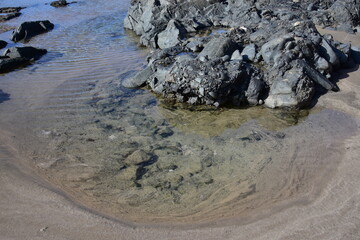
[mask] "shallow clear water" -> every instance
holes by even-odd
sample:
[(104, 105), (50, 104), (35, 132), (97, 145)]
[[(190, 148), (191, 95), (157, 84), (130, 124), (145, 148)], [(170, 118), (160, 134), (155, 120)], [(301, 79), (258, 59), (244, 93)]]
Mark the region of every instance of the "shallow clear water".
[[(0, 128), (3, 135), (1, 139), (13, 147), (44, 177), (85, 206), (109, 215), (136, 222), (155, 223), (201, 223), (236, 217), (252, 219), (255, 215), (291, 201), (311, 201), (324, 184), (324, 176), (334, 171), (341, 156), (341, 142), (351, 135), (357, 124), (352, 118), (342, 113), (326, 109), (317, 109), (312, 111), (292, 112), (265, 109), (261, 107), (249, 109), (196, 110), (179, 108), (162, 104), (148, 90), (129, 90), (121, 87), (120, 81), (144, 66), (147, 51), (137, 46), (137, 39), (129, 32), (125, 32), (122, 24), (129, 3), (125, 1), (83, 1), (58, 9), (45, 5), (45, 1), (1, 1), (0, 6), (26, 6), (21, 17), (5, 23), (11, 26), (16, 26), (26, 20), (48, 19), (57, 25), (53, 31), (36, 37), (26, 44), (48, 49), (49, 53), (34, 64), (13, 72), (0, 75), (0, 89), (10, 97), (0, 104)], [(2, 39), (10, 38), (10, 31), (0, 35)]]

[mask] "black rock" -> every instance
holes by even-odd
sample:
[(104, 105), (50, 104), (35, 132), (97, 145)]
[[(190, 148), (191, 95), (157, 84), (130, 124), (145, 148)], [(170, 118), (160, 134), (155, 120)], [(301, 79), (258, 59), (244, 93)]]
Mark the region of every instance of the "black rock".
[(0, 13), (13, 13), (18, 12), (22, 9), (24, 8), (21, 7), (2, 7), (4, 8), (0, 8)]
[(30, 61), (31, 60), (36, 60), (40, 58), (43, 55), (47, 53), (47, 50), (43, 49), (40, 49), (32, 47), (14, 47), (7, 49), (3, 55), (9, 58), (23, 58)]
[(0, 22), (8, 21), (9, 20), (17, 17), (21, 15), (21, 13), (17, 12), (13, 13), (9, 13), (4, 15), (0, 15)]
[(12, 41), (16, 42), (24, 40), (28, 40), (32, 37), (42, 33), (48, 32), (54, 28), (54, 24), (47, 20), (43, 21), (39, 21), (25, 22), (21, 24), (18, 28), (14, 30), (11, 39)]
[(2, 40), (0, 40), (0, 49), (5, 48), (7, 46), (7, 42)]
[(6, 50), (3, 56), (0, 57), (0, 73), (7, 72), (30, 63), (35, 60), (39, 59), (42, 55), (46, 54), (48, 52), (44, 49), (39, 49), (32, 47), (14, 47)]
[(54, 1), (50, 3), (51, 6), (56, 7), (64, 7), (68, 5), (69, 3), (65, 0), (57, 0), (59, 1)]

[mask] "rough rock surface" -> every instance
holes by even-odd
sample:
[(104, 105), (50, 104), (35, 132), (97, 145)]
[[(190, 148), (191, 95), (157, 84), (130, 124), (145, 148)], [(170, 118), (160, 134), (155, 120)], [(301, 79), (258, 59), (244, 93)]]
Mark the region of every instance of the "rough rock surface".
[(33, 61), (38, 59), (42, 56), (48, 52), (44, 49), (40, 49), (32, 47), (14, 47), (6, 50), (3, 56), (0, 56), (0, 73), (5, 72), (11, 71), (11, 70), (27, 64)]
[(331, 73), (340, 68), (348, 67), (359, 61), (359, 52), (350, 45), (337, 42), (329, 35), (321, 36), (315, 27), (316, 24), (353, 33), (360, 21), (359, 12), (360, 2), (351, 0), (302, 1), (268, 0), (197, 0), (193, 1), (185, 0), (133, 0), (125, 21), (125, 28), (134, 30), (139, 36), (142, 45), (161, 49), (153, 51), (148, 58), (148, 66), (134, 77), (124, 80), (123, 85), (127, 87), (140, 87), (147, 85), (156, 93), (166, 98), (191, 104), (205, 104), (217, 106), (227, 104), (236, 105), (255, 105), (263, 103), (269, 107), (305, 107), (310, 103), (317, 88), (323, 88), (327, 90), (337, 90), (336, 85), (331, 82)]
[(14, 30), (11, 39), (12, 41), (16, 42), (24, 40), (28, 40), (33, 37), (39, 34), (47, 32), (53, 29), (54, 28), (54, 24), (47, 20), (43, 21), (37, 21), (25, 22), (21, 24), (18, 28)]

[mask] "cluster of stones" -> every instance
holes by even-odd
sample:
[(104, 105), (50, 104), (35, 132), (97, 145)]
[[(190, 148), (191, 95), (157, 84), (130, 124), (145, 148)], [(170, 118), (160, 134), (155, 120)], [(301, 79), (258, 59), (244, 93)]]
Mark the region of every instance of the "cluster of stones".
[[(43, 55), (47, 53), (47, 50), (43, 49), (39, 49), (29, 46), (24, 47), (13, 47), (6, 50), (0, 57), (0, 73), (8, 72), (19, 67), (29, 64), (33, 61), (39, 59)], [(54, 24), (47, 20), (42, 21), (36, 21), (24, 22), (18, 27), (13, 31), (11, 38), (12, 42), (28, 42), (33, 37), (40, 34), (50, 31), (54, 28)], [(0, 16), (0, 22), (9, 20), (15, 17), (20, 16), (21, 7), (7, 7), (3, 8), (0, 8), (0, 13), (5, 14)], [(50, 5), (54, 7), (63, 7), (69, 4), (66, 0), (60, 0), (58, 1), (53, 1)], [(6, 41), (0, 40), (0, 49), (5, 48), (8, 44)]]
[[(306, 107), (312, 100), (316, 89), (337, 90), (336, 85), (331, 82), (332, 72), (341, 68), (349, 68), (359, 61), (359, 50), (348, 43), (344, 45), (334, 40), (331, 35), (321, 36), (314, 25), (330, 26), (334, 29), (355, 33), (360, 22), (360, 2), (347, 0), (310, 1), (260, 0), (198, 0), (194, 1), (184, 0), (139, 0), (132, 2), (124, 24), (126, 28), (131, 29), (140, 36), (140, 43), (155, 49), (148, 57), (148, 66), (133, 77), (125, 80), (122, 85), (132, 88), (148, 86), (155, 92), (166, 98), (191, 104), (204, 104), (218, 106), (229, 104), (237, 106), (242, 105), (256, 105), (265, 103), (267, 107)], [(207, 30), (211, 30), (212, 34), (207, 34)]]

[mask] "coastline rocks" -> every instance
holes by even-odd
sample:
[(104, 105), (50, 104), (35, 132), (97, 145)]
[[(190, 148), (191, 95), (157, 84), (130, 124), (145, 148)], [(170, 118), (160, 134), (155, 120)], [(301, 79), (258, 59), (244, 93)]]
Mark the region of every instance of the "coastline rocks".
[(11, 38), (12, 41), (16, 42), (24, 40), (28, 40), (34, 36), (35, 36), (39, 34), (47, 32), (53, 29), (54, 28), (54, 24), (47, 20), (43, 21), (39, 21), (25, 22), (23, 23), (16, 29), (14, 31)]
[(3, 56), (0, 56), (0, 71), (1, 73), (9, 71), (27, 64), (33, 61), (38, 59), (42, 56), (48, 52), (44, 49), (39, 49), (32, 47), (14, 47), (6, 50)]
[[(292, 107), (301, 108), (310, 103), (317, 89), (338, 91), (338, 87), (329, 80), (334, 70), (351, 66), (360, 59), (359, 52), (349, 44), (344, 44), (334, 41), (330, 35), (320, 36), (314, 24), (344, 26), (346, 23), (353, 27), (360, 23), (360, 19), (354, 10), (360, 8), (360, 1), (337, 1), (333, 0), (323, 1), (271, 1), (261, 0), (255, 1), (237, 0), (223, 1), (219, 0), (207, 1), (192, 1), (182, 0), (175, 2), (171, 0), (139, 0), (132, 2), (125, 23), (125, 28), (134, 30), (140, 37), (141, 44), (155, 48), (160, 48), (149, 55), (147, 67), (134, 77), (123, 81), (123, 86), (134, 88), (147, 85), (156, 93), (167, 99), (177, 102), (185, 102), (192, 105), (203, 104), (216, 106), (227, 105), (256, 105), (264, 103), (268, 107)], [(346, 21), (341, 20), (333, 11), (346, 12)]]

